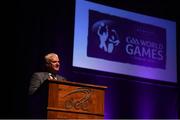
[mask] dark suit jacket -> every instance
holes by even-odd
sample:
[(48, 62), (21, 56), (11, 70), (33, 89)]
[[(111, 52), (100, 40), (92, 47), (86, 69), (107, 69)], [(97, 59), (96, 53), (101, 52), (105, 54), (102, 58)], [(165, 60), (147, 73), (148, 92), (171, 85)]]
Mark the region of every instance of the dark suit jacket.
[[(31, 80), (30, 79), (29, 92), (29, 101), (28, 106), (29, 114), (30, 118), (37, 118), (35, 119), (47, 118), (47, 109), (48, 93), (48, 77), (49, 73), (47, 72), (37, 72), (33, 74)], [(66, 80), (65, 78), (59, 75), (56, 75), (58, 81), (59, 80)]]
[[(37, 72), (33, 74), (31, 80), (30, 79), (29, 91), (29, 95), (31, 95), (36, 94), (34, 93), (38, 91), (38, 88), (39, 90), (44, 83), (45, 85), (45, 81), (46, 83), (48, 78), (49, 73), (47, 72)], [(65, 80), (65, 78), (57, 74), (56, 73), (57, 80)]]

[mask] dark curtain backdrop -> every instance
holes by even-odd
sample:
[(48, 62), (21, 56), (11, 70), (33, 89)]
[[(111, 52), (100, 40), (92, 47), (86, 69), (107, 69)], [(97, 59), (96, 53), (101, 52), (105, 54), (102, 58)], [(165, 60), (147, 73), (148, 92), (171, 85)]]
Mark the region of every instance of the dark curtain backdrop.
[[(71, 81), (75, 81), (100, 85), (104, 85), (108, 86), (105, 98), (105, 118), (177, 118), (178, 116), (177, 109), (179, 108), (178, 97), (178, 85), (174, 85), (155, 83), (142, 82), (136, 78), (132, 78), (125, 76), (119, 76), (107, 77), (103, 75), (99, 75), (95, 72), (92, 74), (87, 74), (87, 70), (80, 71), (72, 69), (72, 52), (73, 48), (75, 1), (61, 0), (46, 0), (48, 1), (40, 0), (18, 0), (16, 6), (16, 35), (17, 39), (15, 44), (16, 50), (15, 62), (16, 68), (12, 70), (16, 75), (16, 79), (13, 80), (13, 89), (8, 93), (11, 97), (6, 102), (8, 103), (2, 113), (0, 118), (28, 118), (27, 107), (27, 94), (29, 82), (29, 78), (34, 71), (40, 71), (42, 67), (43, 56), (49, 52), (57, 52), (62, 58), (62, 67), (60, 73), (65, 76)], [(179, 25), (178, 12), (175, 1), (149, 0), (136, 1), (126, 0), (93, 0), (93, 1), (107, 5), (127, 10), (138, 12), (152, 16), (155, 16), (169, 19), (177, 21), (177, 37), (179, 38)], [(177, 38), (178, 68), (179, 72), (179, 58), (180, 54), (179, 41)]]

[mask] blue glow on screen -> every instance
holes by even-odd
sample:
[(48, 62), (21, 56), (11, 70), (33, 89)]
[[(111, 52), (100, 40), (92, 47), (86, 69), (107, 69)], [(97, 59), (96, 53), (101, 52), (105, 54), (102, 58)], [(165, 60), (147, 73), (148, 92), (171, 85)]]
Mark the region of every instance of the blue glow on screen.
[[(159, 18), (149, 16), (120, 9), (110, 7), (95, 3), (83, 0), (77, 0), (76, 2), (75, 21), (75, 25), (73, 56), (73, 66), (76, 67), (95, 70), (102, 71), (119, 74), (123, 74), (127, 75), (134, 76), (151, 79), (155, 80), (159, 80), (169, 82), (177, 82), (177, 73), (176, 62), (177, 64), (176, 57), (176, 22)], [(124, 61), (126, 62), (120, 62), (108, 59), (102, 58), (106, 55), (108, 56), (110, 55), (106, 53), (102, 53), (98, 54), (103, 56), (101, 58), (96, 57), (88, 56), (88, 47), (89, 27), (90, 23), (89, 18), (90, 17), (89, 12), (91, 10), (103, 15), (109, 16), (109, 18), (118, 18), (125, 21), (126, 20), (131, 22), (141, 24), (145, 26), (148, 26), (161, 29), (164, 30), (165, 35), (163, 40), (165, 40), (164, 45), (164, 68), (152, 67), (151, 66), (147, 64), (141, 65), (141, 62), (137, 64), (133, 64), (129, 63), (134, 60), (132, 59), (138, 59), (131, 56), (130, 56), (132, 60), (128, 63), (125, 59)], [(94, 49), (96, 49), (96, 46), (94, 46)], [(145, 63), (146, 61), (147, 57), (144, 61)], [(154, 61), (151, 61), (152, 65)], [(164, 41), (159, 41), (162, 42)], [(121, 42), (120, 45), (122, 44)]]

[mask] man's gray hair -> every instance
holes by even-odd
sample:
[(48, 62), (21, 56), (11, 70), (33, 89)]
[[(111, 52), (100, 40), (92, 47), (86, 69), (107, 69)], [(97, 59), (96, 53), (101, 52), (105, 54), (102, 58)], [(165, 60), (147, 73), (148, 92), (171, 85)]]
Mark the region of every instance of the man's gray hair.
[(55, 53), (49, 53), (47, 54), (46, 54), (44, 58), (46, 63), (49, 63), (50, 62), (52, 57), (57, 56), (57, 57), (59, 56)]

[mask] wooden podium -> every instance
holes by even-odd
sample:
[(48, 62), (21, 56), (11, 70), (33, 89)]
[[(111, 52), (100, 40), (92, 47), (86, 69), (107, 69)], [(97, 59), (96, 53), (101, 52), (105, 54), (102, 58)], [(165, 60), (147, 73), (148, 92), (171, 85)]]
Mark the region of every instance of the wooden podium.
[(47, 114), (47, 118), (50, 119), (103, 119), (104, 117), (104, 97), (106, 86), (98, 86), (96, 85), (79, 83), (75, 82), (65, 81), (49, 80), (48, 100)]

